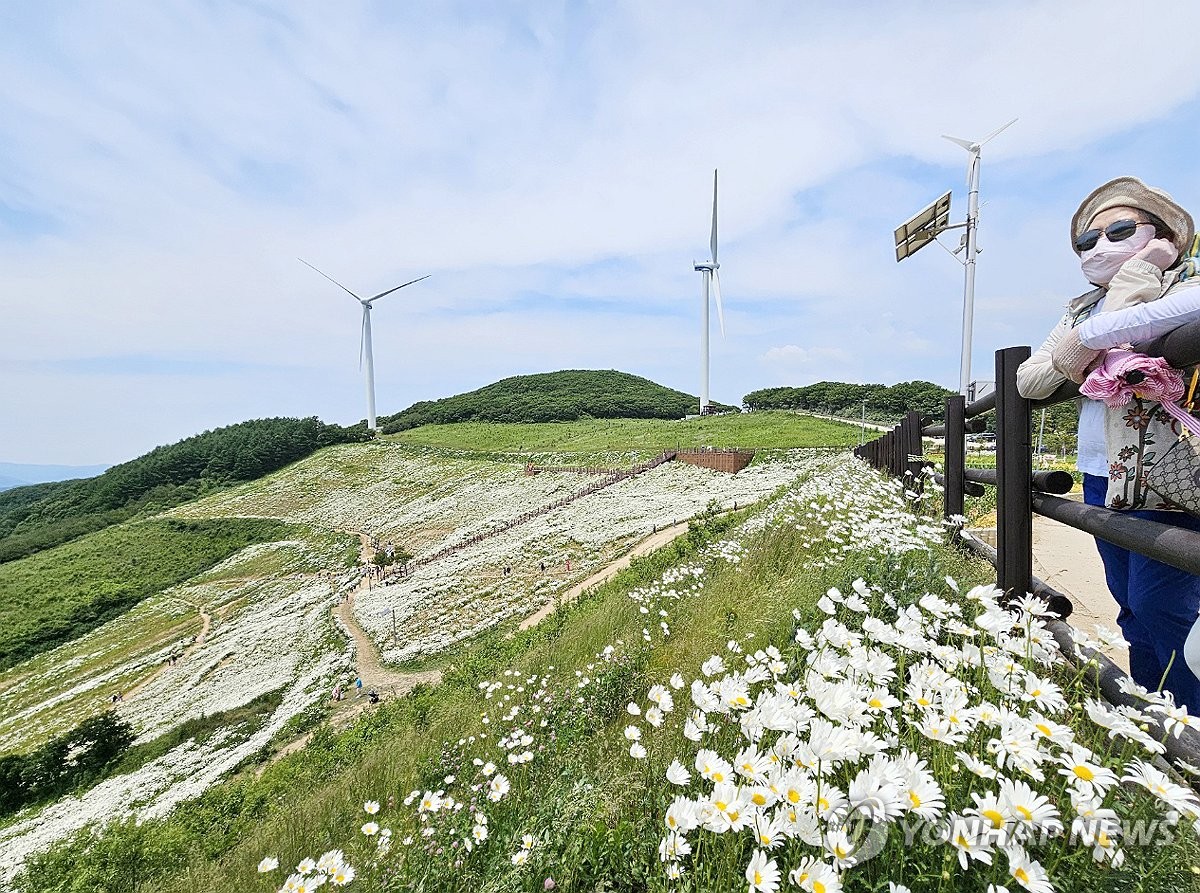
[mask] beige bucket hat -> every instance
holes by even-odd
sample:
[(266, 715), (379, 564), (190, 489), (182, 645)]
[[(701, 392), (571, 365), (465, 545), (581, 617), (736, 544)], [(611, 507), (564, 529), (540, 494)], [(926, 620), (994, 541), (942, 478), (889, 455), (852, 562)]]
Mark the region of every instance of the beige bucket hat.
[(1182, 256), (1190, 248), (1195, 232), (1193, 217), (1172, 199), (1167, 192), (1147, 185), (1136, 177), (1126, 176), (1115, 178), (1100, 186), (1085, 198), (1072, 218), (1071, 227), (1072, 251), (1076, 238), (1087, 229), (1093, 218), (1102, 211), (1121, 206), (1136, 208), (1158, 217), (1172, 231), (1174, 244)]

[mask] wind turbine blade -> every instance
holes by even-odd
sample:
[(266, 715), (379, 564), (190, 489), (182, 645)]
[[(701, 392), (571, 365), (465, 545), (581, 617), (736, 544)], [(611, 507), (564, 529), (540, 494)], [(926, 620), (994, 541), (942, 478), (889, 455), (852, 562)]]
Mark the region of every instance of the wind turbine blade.
[(717, 264), (718, 242), (717, 215), (717, 170), (714, 170), (714, 194), (713, 203), (712, 226), (710, 241), (711, 259), (714, 264)]
[(369, 307), (365, 302), (363, 308), (362, 324), (360, 328), (360, 340), (359, 363), (359, 368), (361, 371), (363, 364), (367, 322), (367, 315), (369, 312)]
[(300, 258), (297, 258), (299, 261), (312, 269), (334, 284), (341, 288), (357, 300), (362, 301), (363, 299), (352, 291), (317, 268)]
[(978, 143), (979, 146), (982, 146), (1016, 122), (1019, 119), (1015, 118), (994, 131)]
[(396, 287), (380, 293), (366, 300), (366, 302), (370, 303), (380, 298), (409, 285), (414, 284), (430, 277), (431, 273), (427, 275), (410, 281)]
[(972, 151), (975, 145), (972, 141), (967, 140), (947, 135), (942, 135), (942, 138), (946, 139), (970, 151)]
[(722, 338), (725, 339), (725, 330), (723, 318), (723, 314), (722, 301), (718, 271), (715, 268), (712, 272), (712, 281), (716, 307)]

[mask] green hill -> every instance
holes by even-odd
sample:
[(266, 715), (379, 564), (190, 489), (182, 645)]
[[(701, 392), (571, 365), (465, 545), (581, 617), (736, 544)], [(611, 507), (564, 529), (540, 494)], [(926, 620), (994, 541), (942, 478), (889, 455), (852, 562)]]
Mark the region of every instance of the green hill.
[[(472, 422), (529, 423), (572, 421), (589, 418), (679, 419), (698, 410), (698, 398), (634, 375), (613, 370), (565, 370), (507, 378), (473, 391), (433, 401), (421, 401), (394, 415), (379, 420), (383, 433), (393, 433), (424, 425)], [(720, 404), (713, 404), (719, 410), (733, 409)]]
[(944, 400), (954, 393), (938, 385), (924, 381), (903, 382), (889, 386), (878, 384), (864, 384), (824, 381), (801, 387), (775, 387), (752, 391), (743, 397), (744, 405), (753, 410), (796, 410), (843, 417), (858, 418), (865, 408), (867, 418), (873, 422), (889, 423), (897, 422), (908, 411), (915, 410), (934, 419), (941, 419), (944, 413)]
[(168, 508), (229, 484), (255, 479), (308, 455), (323, 446), (367, 439), (364, 426), (346, 428), (322, 423), (317, 419), (274, 418), (249, 421), (205, 432), (167, 446), (159, 447), (140, 457), (108, 469), (98, 477), (13, 488), (0, 494), (0, 563), (27, 556), (137, 515)]

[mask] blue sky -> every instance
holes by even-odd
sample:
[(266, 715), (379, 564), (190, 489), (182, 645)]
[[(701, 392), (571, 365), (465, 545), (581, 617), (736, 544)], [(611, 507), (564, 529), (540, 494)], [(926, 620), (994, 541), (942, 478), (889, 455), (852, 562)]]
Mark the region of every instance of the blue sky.
[(1128, 2), (1098, 2), (888, 3), (111, 3), (8, 4), (0, 16), (0, 365), (0, 461), (112, 463), (205, 429), (254, 417), (299, 414), (348, 424), (366, 414), (357, 357), (360, 314), (351, 299), (295, 260), (302, 256), (352, 288), (373, 293), (428, 272), (432, 278), (378, 302), (373, 318), (380, 413), (515, 374), (564, 368), (619, 368), (697, 393), (700, 283), (691, 262), (706, 259), (712, 168), (721, 168), (721, 264), (728, 337), (712, 339), (712, 396), (731, 403), (753, 388), (822, 380), (957, 382), (962, 267), (935, 247), (897, 266), (890, 238), (895, 225), (949, 188), (957, 219), (963, 214), (966, 153), (939, 134), (979, 137), (1015, 116), (1021, 120), (984, 149), (975, 351), (975, 375), (988, 379), (992, 349), (1039, 341), (1083, 283), (1065, 231), (1080, 197), (1111, 176), (1136, 174), (1200, 209), (1200, 171), (1192, 143), (1200, 125), (1200, 69), (1163, 37), (1195, 12), (1189, 2), (1156, 3), (1153, 29), (1131, 24)]

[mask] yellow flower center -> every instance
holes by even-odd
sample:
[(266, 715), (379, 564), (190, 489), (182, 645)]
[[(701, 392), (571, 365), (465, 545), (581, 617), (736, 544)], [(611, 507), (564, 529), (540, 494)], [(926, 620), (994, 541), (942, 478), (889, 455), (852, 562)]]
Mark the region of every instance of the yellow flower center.
[(787, 793), (787, 800), (794, 805), (799, 803), (801, 799), (800, 792), (794, 788), (790, 788)]
[(877, 709), (882, 709), (883, 705), (881, 699), (876, 697), (872, 698), (868, 701), (868, 706)]
[(762, 875), (757, 869), (754, 873), (754, 881), (755, 885), (761, 885), (763, 880)]
[(826, 886), (822, 882), (818, 881), (814, 881), (813, 885), (813, 889), (814, 893), (826, 893)]
[(1018, 813), (1027, 821), (1032, 821), (1033, 817), (1033, 812), (1023, 805), (1016, 805), (1015, 808)]
[(1091, 782), (1095, 778), (1093, 771), (1085, 765), (1078, 765), (1072, 768), (1075, 775), (1082, 780)]
[(922, 696), (917, 699), (917, 704), (920, 706), (930, 706), (931, 702), (926, 698)]
[(720, 783), (724, 781), (724, 773), (715, 770), (712, 774), (712, 779), (716, 782)]
[(1003, 815), (998, 810), (992, 809), (982, 810), (981, 816), (989, 820), (994, 828), (1001, 828), (1005, 823)]
[(751, 798), (755, 805), (760, 806), (764, 806), (768, 799), (760, 792), (755, 792)]
[(1097, 838), (1098, 845), (1107, 849), (1111, 844), (1110, 839), (1106, 832), (1100, 831)]
[(841, 844), (837, 844), (834, 848), (835, 855), (840, 859), (845, 858), (849, 854), (850, 850), (846, 849)]
[(723, 813), (727, 808), (728, 804), (723, 801), (716, 801), (715, 804), (716, 808)]
[(915, 809), (920, 807), (922, 802), (921, 799), (915, 791), (909, 791), (909, 798), (913, 808)]
[(1029, 881), (1029, 874), (1021, 867), (1017, 867), (1014, 872), (1014, 876), (1023, 884), (1027, 884)]
[(817, 803), (818, 807), (823, 810), (829, 808), (829, 801), (823, 797), (819, 797)]
[(1046, 737), (1052, 737), (1052, 730), (1047, 726), (1043, 724), (1038, 724), (1034, 727)]
[(961, 832), (957, 836), (955, 840), (955, 844), (964, 849), (970, 849), (970, 843)]

